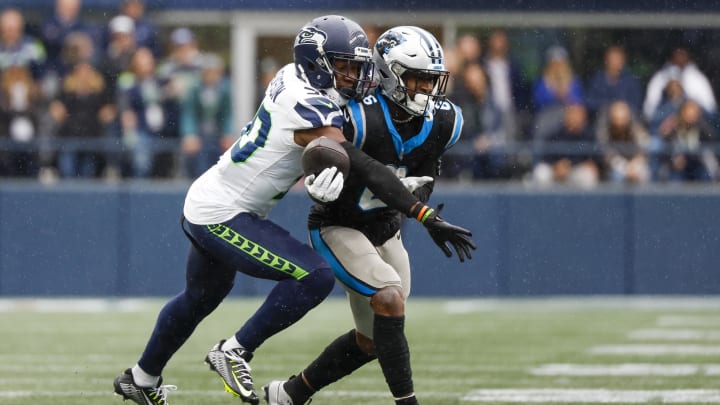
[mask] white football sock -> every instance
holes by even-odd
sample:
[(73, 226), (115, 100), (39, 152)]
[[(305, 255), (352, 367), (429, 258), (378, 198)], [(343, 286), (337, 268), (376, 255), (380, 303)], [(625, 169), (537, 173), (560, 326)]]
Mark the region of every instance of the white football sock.
[(159, 376), (153, 376), (144, 371), (140, 366), (136, 364), (132, 369), (132, 373), (135, 384), (141, 387), (155, 387), (158, 385), (160, 378)]
[(222, 344), (221, 349), (222, 351), (226, 351), (241, 348), (239, 349), (244, 349), (244, 347), (239, 343), (234, 335), (228, 339)]

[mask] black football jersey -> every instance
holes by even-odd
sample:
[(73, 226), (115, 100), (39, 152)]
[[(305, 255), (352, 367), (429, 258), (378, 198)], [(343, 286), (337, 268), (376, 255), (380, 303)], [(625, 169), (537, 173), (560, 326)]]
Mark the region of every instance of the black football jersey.
[[(391, 119), (388, 101), (377, 91), (358, 102), (352, 101), (346, 106), (346, 122), (344, 126), (344, 132), (346, 139), (370, 156), (383, 164), (400, 178), (412, 176), (436, 176), (440, 158), (444, 151), (453, 146), (459, 138), (463, 122), (460, 109), (449, 101), (444, 101), (431, 117), (415, 117), (410, 122), (398, 124)], [(359, 176), (354, 176), (352, 166), (349, 175), (345, 182), (343, 190), (338, 200), (329, 203), (313, 205), (308, 223), (311, 229), (316, 229), (322, 226), (339, 225), (360, 230), (376, 246), (381, 245), (398, 231), (401, 225), (401, 213), (388, 207), (367, 187)]]

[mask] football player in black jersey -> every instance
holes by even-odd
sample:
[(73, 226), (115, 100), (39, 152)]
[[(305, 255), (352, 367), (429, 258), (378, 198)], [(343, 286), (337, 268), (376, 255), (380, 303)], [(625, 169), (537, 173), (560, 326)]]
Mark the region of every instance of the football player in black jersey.
[[(264, 388), (268, 403), (272, 405), (302, 405), (317, 391), (377, 358), (396, 404), (418, 404), (413, 385), (408, 344), (404, 334), (404, 306), (410, 291), (410, 263), (400, 235), (402, 214), (386, 205), (351, 170), (340, 197), (332, 202), (313, 206), (308, 220), (312, 245), (331, 265), (337, 278), (346, 290), (355, 322), (355, 329), (337, 338), (300, 374), (285, 381), (273, 381)], [(346, 110), (348, 119), (344, 129), (345, 137), (357, 147), (392, 170), (419, 200), (426, 203), (433, 189), (433, 176), (437, 175), (441, 155), (458, 141), (463, 123), (460, 109), (443, 97), (448, 78), (440, 44), (432, 34), (418, 27), (400, 26), (388, 30), (379, 37), (374, 47), (374, 59), (380, 87), (360, 101), (350, 101)], [(474, 243), (468, 238), (461, 243), (452, 243), (461, 262), (470, 258), (470, 248), (475, 249)], [(442, 242), (440, 246), (449, 258), (452, 251)], [(418, 219), (426, 214), (418, 211)]]

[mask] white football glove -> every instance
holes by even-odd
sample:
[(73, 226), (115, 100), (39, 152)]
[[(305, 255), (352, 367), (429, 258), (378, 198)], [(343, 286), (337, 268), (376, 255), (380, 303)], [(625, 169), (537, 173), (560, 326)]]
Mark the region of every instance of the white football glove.
[(434, 180), (431, 176), (413, 177), (408, 177), (400, 178), (400, 180), (408, 191), (412, 193), (417, 189), (428, 183), (432, 182)]
[(336, 200), (339, 196), (344, 186), (344, 177), (342, 172), (338, 172), (337, 168), (333, 166), (325, 169), (316, 176), (313, 174), (305, 177), (304, 184), (310, 196), (319, 201), (324, 202), (328, 202)]

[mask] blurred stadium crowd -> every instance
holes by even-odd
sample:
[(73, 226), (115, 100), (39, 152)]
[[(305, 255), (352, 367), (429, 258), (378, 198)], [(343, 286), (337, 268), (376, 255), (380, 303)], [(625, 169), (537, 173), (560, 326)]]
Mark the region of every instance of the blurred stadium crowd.
[[(117, 12), (100, 21), (84, 18), (81, 0), (56, 0), (54, 14), (36, 23), (37, 29), (30, 30), (20, 9), (0, 9), (0, 177), (36, 178), (45, 182), (74, 178), (120, 179), (129, 178), (192, 178), (202, 173), (237, 136), (233, 115), (231, 88), (223, 57), (202, 51), (194, 31), (184, 27), (172, 29), (164, 36), (146, 12), (144, 0), (121, 0)], [(446, 52), (447, 66), (451, 73), (450, 99), (462, 108), (465, 120), (462, 139), (444, 159), (441, 176), (445, 179), (501, 181), (521, 180), (540, 185), (559, 183), (589, 188), (601, 183), (714, 182), (718, 177), (718, 110), (711, 81), (692, 59), (696, 49), (679, 46), (668, 55), (666, 62), (644, 81), (634, 74), (622, 44), (609, 45), (604, 51), (604, 63), (585, 79), (575, 71), (568, 49), (556, 44), (544, 50), (543, 66), (533, 78), (513, 55), (507, 31), (495, 29), (482, 38), (472, 33), (461, 34)], [(269, 58), (260, 63), (260, 88), (280, 65)], [(380, 27), (366, 27), (371, 41), (380, 33)]]
[(601, 182), (632, 184), (678, 181), (714, 182), (718, 174), (716, 143), (718, 125), (716, 100), (711, 82), (692, 60), (690, 49), (680, 45), (673, 49), (666, 62), (644, 83), (628, 68), (626, 50), (618, 43), (604, 49), (604, 62), (584, 81), (574, 70), (567, 49), (557, 44), (546, 49), (540, 75), (527, 79), (518, 61), (512, 57), (507, 33), (500, 29), (490, 32), (484, 45), (473, 33), (460, 36), (449, 58), (453, 81), (451, 99), (462, 108), (465, 120), (463, 137), (456, 147), (468, 153), (456, 154), (452, 162), (445, 162), (446, 176), (463, 176), (475, 179), (502, 179), (521, 178), (540, 185), (562, 183), (591, 188)]
[(144, 0), (122, 0), (117, 15), (99, 24), (83, 19), (80, 0), (56, 0), (54, 14), (41, 23), (37, 37), (26, 33), (24, 16), (19, 9), (5, 9), (0, 15), (0, 139), (6, 140), (0, 151), (0, 175), (7, 177), (37, 177), (45, 181), (61, 178), (104, 178), (195, 177), (212, 163), (233, 138), (230, 88), (223, 59), (214, 53), (200, 53), (194, 33), (186, 28), (177, 28), (169, 34), (168, 44), (161, 43), (160, 30), (146, 15)]

